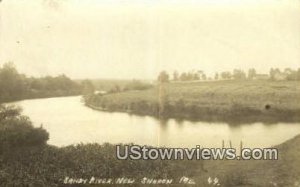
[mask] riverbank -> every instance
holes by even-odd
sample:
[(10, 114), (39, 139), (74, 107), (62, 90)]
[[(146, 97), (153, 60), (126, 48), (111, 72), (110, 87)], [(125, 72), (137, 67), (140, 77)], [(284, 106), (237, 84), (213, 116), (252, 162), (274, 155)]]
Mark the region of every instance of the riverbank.
[(154, 116), (160, 118), (173, 118), (195, 120), (218, 122), (239, 123), (264, 122), (266, 123), (287, 122), (300, 122), (300, 102), (294, 102), (300, 100), (300, 81), (210, 81), (212, 82), (176, 83), (165, 83), (146, 90), (135, 90), (103, 95), (91, 95), (85, 98), (85, 104), (89, 107), (97, 110), (125, 112), (137, 114)]

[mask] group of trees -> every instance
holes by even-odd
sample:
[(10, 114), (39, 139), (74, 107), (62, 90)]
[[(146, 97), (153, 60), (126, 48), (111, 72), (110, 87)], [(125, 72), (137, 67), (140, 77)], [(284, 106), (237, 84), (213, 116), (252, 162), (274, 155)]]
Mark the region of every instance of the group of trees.
[(294, 70), (290, 68), (287, 68), (282, 71), (280, 69), (276, 68), (271, 68), (269, 74), (258, 74), (254, 68), (251, 68), (246, 72), (240, 69), (234, 69), (232, 72), (230, 71), (219, 72), (215, 73), (214, 77), (209, 77), (202, 71), (192, 71), (179, 73), (178, 71), (174, 71), (172, 75), (172, 77), (168, 72), (164, 71), (160, 72), (158, 76), (158, 82), (179, 81), (187, 81), (208, 80), (246, 80), (246, 79), (250, 80), (259, 79), (258, 77), (264, 77), (264, 79), (275, 80), (300, 80), (300, 67), (298, 70)]
[[(23, 74), (18, 73), (13, 63), (5, 63), (0, 69), (0, 102), (14, 101), (15, 100), (31, 98), (61, 96), (76, 95), (80, 94), (87, 89), (87, 85), (89, 85), (88, 81), (83, 81), (81, 84), (74, 81), (64, 75), (60, 75), (55, 77), (48, 76), (39, 78), (27, 77)], [(91, 87), (88, 88), (91, 92), (93, 88), (90, 86)]]
[(107, 91), (107, 93), (116, 93), (132, 90), (143, 90), (151, 88), (153, 85), (149, 83), (144, 82), (136, 80), (133, 80), (131, 81), (126, 84), (122, 86), (118, 85), (120, 84), (115, 84), (112, 88)]
[[(232, 79), (239, 80), (246, 79), (247, 77), (245, 72), (241, 70), (237, 69), (234, 69), (232, 73), (228, 71), (223, 72), (219, 73), (215, 73), (214, 78), (209, 77), (202, 71), (192, 71), (179, 73), (178, 71), (174, 71), (173, 73), (173, 77), (172, 77), (165, 71), (160, 72), (159, 76), (158, 77), (158, 81), (161, 82), (176, 81), (185, 81), (210, 80), (221, 80)], [(251, 76), (251, 77), (255, 76), (256, 73), (254, 69), (250, 69), (249, 72), (248, 77)]]
[(270, 79), (272, 80), (276, 80), (276, 77), (279, 75), (281, 75), (282, 78), (286, 80), (300, 80), (300, 68), (299, 68), (296, 70), (294, 70), (290, 68), (285, 68), (282, 72), (280, 69), (276, 68), (271, 68), (269, 73), (270, 75)]
[(233, 72), (227, 71), (221, 72), (220, 75), (220, 77), (218, 73), (215, 74), (215, 80), (229, 80), (227, 79), (241, 80), (250, 79), (251, 76), (251, 80), (256, 74), (256, 73), (255, 69), (249, 69), (248, 76), (247, 75), (244, 70), (238, 69), (234, 69)]
[(159, 74), (158, 79), (161, 82), (168, 82), (169, 80), (178, 81), (187, 81), (202, 80), (206, 80), (207, 78), (206, 74), (202, 71), (195, 71), (185, 72), (179, 73), (178, 71), (174, 71), (173, 73), (173, 77), (171, 78), (170, 78), (171, 76), (165, 71), (163, 71)]
[(50, 135), (42, 128), (34, 128), (31, 122), (28, 117), (20, 115), (21, 109), (17, 107), (13, 106), (8, 106), (0, 105), (0, 154), (9, 150), (14, 149), (21, 147), (23, 148), (29, 146), (34, 146), (45, 145)]

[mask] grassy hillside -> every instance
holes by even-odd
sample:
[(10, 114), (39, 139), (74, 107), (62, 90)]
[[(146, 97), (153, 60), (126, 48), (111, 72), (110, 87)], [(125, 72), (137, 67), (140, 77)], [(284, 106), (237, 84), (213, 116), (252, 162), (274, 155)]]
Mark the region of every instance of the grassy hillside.
[(216, 81), (214, 82), (175, 83), (168, 83), (162, 84), (147, 90), (135, 90), (98, 96), (100, 95), (94, 95), (86, 98), (86, 104), (94, 108), (111, 111), (124, 111), (138, 114), (153, 115), (159, 117), (170, 117), (196, 119), (214, 121), (252, 121), (274, 122), (281, 121), (300, 121), (300, 103), (295, 101), (300, 101), (300, 82), (296, 81)]

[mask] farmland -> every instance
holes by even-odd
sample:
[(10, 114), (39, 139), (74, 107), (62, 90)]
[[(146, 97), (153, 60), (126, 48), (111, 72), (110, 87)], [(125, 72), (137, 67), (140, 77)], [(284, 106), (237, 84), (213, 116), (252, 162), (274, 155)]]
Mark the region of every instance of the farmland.
[(300, 86), (299, 81), (231, 81), (190, 82), (186, 83), (177, 82), (159, 84), (149, 89), (143, 90), (133, 90), (103, 95), (91, 95), (85, 98), (86, 105), (95, 109), (111, 111), (121, 111), (144, 115), (150, 115), (162, 118), (184, 118), (207, 121), (248, 122), (254, 122), (258, 121), (265, 122), (295, 122), (300, 120), (300, 103), (295, 101), (300, 100)]

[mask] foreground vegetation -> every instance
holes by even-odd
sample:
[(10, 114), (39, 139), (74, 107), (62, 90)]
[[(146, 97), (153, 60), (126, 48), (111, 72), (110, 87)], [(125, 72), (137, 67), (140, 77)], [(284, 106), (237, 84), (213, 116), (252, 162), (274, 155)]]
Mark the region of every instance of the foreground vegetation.
[(98, 110), (117, 111), (121, 111), (144, 115), (150, 115), (162, 118), (170, 117), (177, 118), (184, 118), (208, 121), (245, 122), (254, 122), (258, 121), (265, 122), (291, 122), (300, 121), (300, 102), (294, 102), (300, 100), (300, 81), (271, 81), (245, 80), (243, 81), (229, 80), (227, 81), (193, 82), (185, 83), (163, 83), (149, 89), (143, 90), (134, 90), (102, 95), (90, 95), (84, 98), (86, 105)]
[(175, 160), (168, 161), (156, 160), (117, 160), (115, 155), (115, 146), (110, 144), (86, 144), (72, 145), (60, 148), (53, 146), (47, 145), (49, 134), (42, 128), (34, 128), (27, 117), (20, 115), (20, 109), (13, 107), (9, 107), (1, 106), (0, 111), (0, 182), (1, 186), (23, 186), (43, 187), (62, 186), (65, 177), (80, 178), (89, 178), (93, 177), (102, 178), (113, 178), (124, 177), (140, 179), (144, 177), (153, 178), (171, 178), (178, 181), (182, 176), (188, 177), (194, 179), (197, 185), (192, 186), (210, 186), (207, 179), (218, 177), (220, 186), (229, 187), (243, 186), (270, 187), (295, 187), (299, 186), (299, 182), (300, 170), (299, 166), (300, 160), (300, 135), (278, 146), (279, 154), (279, 160), (273, 161), (256, 161), (252, 160), (244, 161), (235, 161), (221, 160), (217, 161)]

